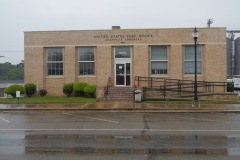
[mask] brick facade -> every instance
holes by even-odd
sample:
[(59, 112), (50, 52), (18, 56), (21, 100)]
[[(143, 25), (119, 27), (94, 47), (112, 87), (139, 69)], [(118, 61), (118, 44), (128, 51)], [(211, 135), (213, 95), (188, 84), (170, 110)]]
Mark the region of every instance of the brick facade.
[[(193, 28), (176, 28), (174, 29), (123, 29), (101, 30), (58, 31), (42, 31), (24, 32), (24, 43), (25, 49), (24, 53), (25, 57), (25, 83), (29, 83), (31, 82), (37, 84), (38, 89), (45, 89), (48, 91), (48, 95), (63, 95), (62, 88), (65, 83), (78, 82), (87, 82), (98, 86), (97, 97), (102, 98), (104, 93), (102, 88), (107, 85), (108, 79), (110, 76), (112, 80), (112, 86), (115, 86), (115, 78), (114, 47), (119, 46), (130, 46), (132, 55), (131, 58), (131, 87), (134, 87), (134, 76), (147, 76), (162, 77), (189, 80), (194, 80), (194, 75), (184, 75), (184, 45), (193, 45), (194, 42), (192, 36)], [(198, 76), (198, 80), (224, 82), (226, 79), (226, 28), (198, 28), (199, 34), (198, 43), (202, 45), (202, 74)], [(150, 45), (166, 45), (168, 49), (168, 74), (164, 75), (151, 75), (150, 66), (151, 66), (150, 57)], [(96, 55), (95, 62), (96, 71), (95, 75), (89, 76), (78, 76), (78, 53), (77, 46), (94, 46)], [(64, 53), (64, 60), (63, 64), (64, 72), (63, 76), (47, 76), (46, 71), (46, 47), (63, 47)]]

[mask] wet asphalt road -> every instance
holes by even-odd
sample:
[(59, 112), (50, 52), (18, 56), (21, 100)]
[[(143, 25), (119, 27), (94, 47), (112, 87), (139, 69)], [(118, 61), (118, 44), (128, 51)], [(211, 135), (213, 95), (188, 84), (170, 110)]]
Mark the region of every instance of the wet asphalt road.
[(64, 160), (86, 159), (93, 160), (100, 159), (104, 160), (121, 159), (152, 160), (165, 159), (175, 160), (188, 159), (194, 160), (203, 159), (215, 160), (230, 159), (240, 160), (240, 113), (137, 113), (130, 113), (124, 112), (120, 113), (114, 112), (70, 112), (0, 112), (0, 160), (8, 160), (12, 159), (27, 160), (33, 159), (36, 160), (40, 159), (53, 160), (53, 159)]

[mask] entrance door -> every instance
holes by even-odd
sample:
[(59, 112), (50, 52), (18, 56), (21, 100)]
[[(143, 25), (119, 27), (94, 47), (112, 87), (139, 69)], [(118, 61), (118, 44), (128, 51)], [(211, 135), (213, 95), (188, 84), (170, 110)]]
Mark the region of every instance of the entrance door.
[(115, 73), (116, 77), (115, 75), (116, 86), (130, 86), (131, 84), (131, 68), (130, 63), (117, 63), (115, 66)]
[(115, 86), (118, 87), (131, 86), (131, 47), (129, 46), (117, 46), (115, 47), (114, 48), (114, 53), (115, 73), (114, 72), (115, 78)]

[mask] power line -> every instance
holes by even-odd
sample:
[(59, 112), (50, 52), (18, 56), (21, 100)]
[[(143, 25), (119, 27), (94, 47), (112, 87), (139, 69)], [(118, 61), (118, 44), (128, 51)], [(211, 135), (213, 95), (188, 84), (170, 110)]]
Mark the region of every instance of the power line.
[(21, 60), (12, 58), (4, 56), (1, 56), (4, 58), (13, 60), (18, 61), (23, 61)]
[(1, 52), (25, 52), (23, 51), (0, 51)]

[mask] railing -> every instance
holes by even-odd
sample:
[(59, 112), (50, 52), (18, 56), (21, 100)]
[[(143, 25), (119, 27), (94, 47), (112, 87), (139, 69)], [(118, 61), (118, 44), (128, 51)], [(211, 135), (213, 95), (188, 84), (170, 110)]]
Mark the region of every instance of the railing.
[(108, 78), (107, 86), (105, 87), (104, 94), (105, 100), (107, 100), (108, 91), (111, 83), (111, 77)]
[[(135, 87), (143, 87), (144, 91), (150, 90), (161, 91), (164, 98), (165, 100), (167, 92), (175, 93), (175, 95), (182, 96), (187, 94), (191, 94), (190, 95), (194, 93), (194, 81), (190, 80), (169, 79), (165, 78), (153, 77), (140, 77), (136, 76), (135, 79), (134, 83)], [(219, 93), (220, 91), (222, 92), (226, 92), (227, 84), (226, 82), (213, 82), (197, 81), (198, 94), (199, 93), (215, 93), (215, 92)]]

